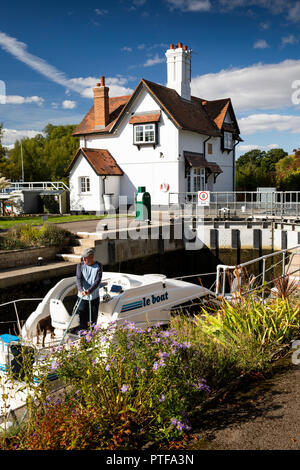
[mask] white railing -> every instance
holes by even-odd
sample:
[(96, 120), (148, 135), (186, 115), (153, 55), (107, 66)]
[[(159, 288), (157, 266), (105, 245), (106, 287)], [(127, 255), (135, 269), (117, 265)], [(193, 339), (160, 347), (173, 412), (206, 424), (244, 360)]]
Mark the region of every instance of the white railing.
[(56, 182), (48, 181), (42, 181), (40, 182), (11, 182), (9, 187), (1, 190), (0, 193), (10, 193), (17, 190), (24, 190), (45, 191), (69, 191), (69, 187), (65, 183), (60, 181)]
[[(241, 293), (250, 292), (258, 289), (262, 289), (262, 299), (265, 295), (265, 288), (269, 286), (273, 281), (275, 277), (288, 275), (292, 277), (298, 278), (300, 283), (300, 265), (293, 266), (292, 263), (293, 258), (300, 255), (300, 245), (295, 246), (295, 247), (268, 254), (238, 265), (218, 265), (217, 270), (215, 291), (218, 296), (224, 297), (231, 287), (231, 283), (233, 279), (233, 270), (238, 269), (241, 274), (241, 286), (239, 286)], [(252, 271), (256, 271), (253, 278), (247, 278), (247, 271), (250, 266)]]
[[(243, 214), (252, 215), (296, 216), (300, 216), (300, 191), (289, 191), (283, 192), (275, 191), (265, 192), (237, 191), (235, 192), (209, 192), (210, 201), (208, 206), (201, 206), (205, 215), (211, 215), (218, 216)], [(170, 192), (168, 195), (168, 205), (169, 209), (191, 207), (195, 210), (198, 206), (198, 192)]]

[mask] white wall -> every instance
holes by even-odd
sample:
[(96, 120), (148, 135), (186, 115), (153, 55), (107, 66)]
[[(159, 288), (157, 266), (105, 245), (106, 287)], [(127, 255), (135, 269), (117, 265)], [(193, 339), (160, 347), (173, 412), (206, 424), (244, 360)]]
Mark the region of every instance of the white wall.
[[(88, 211), (99, 211), (99, 205), (101, 190), (102, 183), (99, 176), (95, 172), (85, 158), (80, 155), (74, 165), (70, 174), (70, 210), (73, 211), (83, 210)], [(90, 193), (84, 194), (80, 192), (80, 185), (79, 178), (82, 176), (86, 176), (90, 178)]]
[[(133, 125), (129, 124), (129, 119), (132, 113), (141, 113), (153, 111), (160, 111), (160, 107), (145, 89), (141, 89), (133, 104), (113, 134), (105, 135), (88, 135), (81, 139), (80, 144), (88, 148), (108, 149), (125, 174), (120, 177), (111, 177), (106, 179), (105, 190), (119, 196), (127, 196), (127, 204), (134, 204), (134, 195), (137, 190), (138, 186), (145, 186), (151, 197), (152, 205), (166, 205), (168, 201), (168, 193), (160, 190), (160, 184), (165, 183), (169, 184), (169, 192), (186, 192), (185, 166), (183, 151), (203, 152), (203, 141), (208, 137), (193, 132), (185, 131), (179, 131), (165, 113), (161, 110), (161, 118), (158, 124), (158, 143), (154, 149), (152, 145), (141, 145), (139, 150), (137, 146), (133, 144)], [(217, 177), (216, 184), (213, 184), (213, 177), (209, 176), (207, 189), (214, 191), (232, 191), (233, 186), (232, 163), (232, 153), (221, 153), (220, 138), (212, 138), (208, 141), (213, 144), (213, 155), (206, 154), (206, 159), (217, 163), (222, 168), (223, 173)], [(97, 205), (102, 193), (98, 177), (93, 175), (93, 185), (94, 197), (79, 197), (78, 192), (71, 196), (71, 207), (85, 206), (87, 210), (98, 210)], [(80, 159), (72, 173), (70, 184), (75, 186), (79, 175), (83, 175), (88, 171), (84, 165), (84, 161)]]
[[(208, 162), (214, 162), (218, 164), (223, 171), (223, 173), (218, 176), (214, 185), (213, 181), (213, 175), (208, 178), (207, 189), (213, 191), (233, 191), (233, 152), (228, 153), (221, 150), (221, 141), (220, 137), (211, 137), (206, 144), (206, 152), (205, 157)], [(179, 133), (179, 153), (183, 160), (183, 152), (186, 151), (201, 153), (205, 152), (203, 142), (209, 137), (207, 136), (192, 132), (180, 130)], [(213, 153), (208, 155), (207, 148), (207, 144), (210, 143), (213, 145)], [(187, 191), (184, 180), (184, 171), (181, 175), (181, 187), (185, 187), (184, 191)]]
[(141, 146), (139, 151), (137, 146), (133, 144), (133, 125), (129, 124), (129, 119), (132, 113), (141, 113), (149, 111), (160, 111), (159, 107), (151, 96), (143, 90), (142, 90), (118, 128), (113, 135), (105, 136), (86, 136), (86, 147), (108, 149), (123, 170), (124, 174), (121, 178), (120, 191), (120, 195), (127, 195), (129, 204), (134, 203), (134, 194), (137, 190), (138, 186), (145, 186), (151, 197), (152, 204), (166, 204), (168, 199), (168, 195), (160, 190), (160, 183), (168, 183), (171, 191), (177, 192), (179, 188), (178, 167), (179, 163), (178, 158), (178, 131), (163, 111), (158, 126), (158, 144), (154, 150), (153, 145)]

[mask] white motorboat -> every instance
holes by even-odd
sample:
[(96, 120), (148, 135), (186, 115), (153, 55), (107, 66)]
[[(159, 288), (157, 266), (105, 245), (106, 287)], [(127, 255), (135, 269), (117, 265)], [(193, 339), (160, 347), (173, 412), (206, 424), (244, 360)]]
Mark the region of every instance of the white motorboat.
[[(169, 323), (171, 312), (188, 303), (202, 303), (215, 300), (215, 293), (201, 286), (180, 280), (167, 278), (165, 275), (155, 274), (138, 275), (110, 272), (104, 272), (102, 278), (102, 283), (108, 283), (100, 289), (100, 302), (97, 323), (104, 327), (114, 321), (116, 325), (120, 325), (127, 321), (134, 322), (136, 326), (154, 325), (158, 323), (163, 324)], [(76, 276), (60, 280), (47, 294), (34, 312), (29, 316), (22, 329), (22, 339), (35, 339), (38, 322), (50, 315), (52, 325), (55, 329), (55, 338), (56, 342), (66, 330), (71, 329), (79, 325), (78, 315), (71, 315), (64, 304), (66, 297), (77, 294)], [(51, 342), (50, 338), (47, 343)]]

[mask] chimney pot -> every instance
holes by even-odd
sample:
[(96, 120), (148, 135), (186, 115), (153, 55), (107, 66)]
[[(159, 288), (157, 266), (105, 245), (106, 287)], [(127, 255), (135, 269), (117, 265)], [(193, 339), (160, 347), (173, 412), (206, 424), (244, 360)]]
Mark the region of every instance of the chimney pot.
[(182, 48), (186, 51), (187, 51), (187, 47), (186, 45)]
[(178, 44), (178, 48), (182, 48), (182, 43), (180, 41)]
[(100, 87), (100, 83), (97, 83), (96, 86), (99, 87)]
[(105, 86), (105, 77), (103, 76), (102, 75), (100, 79), (101, 83), (101, 86)]
[(174, 44), (170, 44), (170, 49), (174, 49)]

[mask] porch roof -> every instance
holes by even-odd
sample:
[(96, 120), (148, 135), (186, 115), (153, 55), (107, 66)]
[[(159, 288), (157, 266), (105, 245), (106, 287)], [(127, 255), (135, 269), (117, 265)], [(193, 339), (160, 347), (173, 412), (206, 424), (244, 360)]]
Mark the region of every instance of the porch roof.
[(79, 148), (76, 153), (67, 170), (66, 173), (70, 173), (71, 170), (78, 157), (81, 155), (87, 160), (94, 170), (98, 175), (115, 176), (120, 176), (124, 173), (115, 160), (107, 149)]
[(200, 168), (204, 168), (208, 169), (211, 173), (218, 174), (223, 173), (222, 169), (220, 167), (217, 163), (213, 162), (208, 162), (202, 153), (190, 152), (183, 151), (186, 164), (186, 166), (189, 167)]

